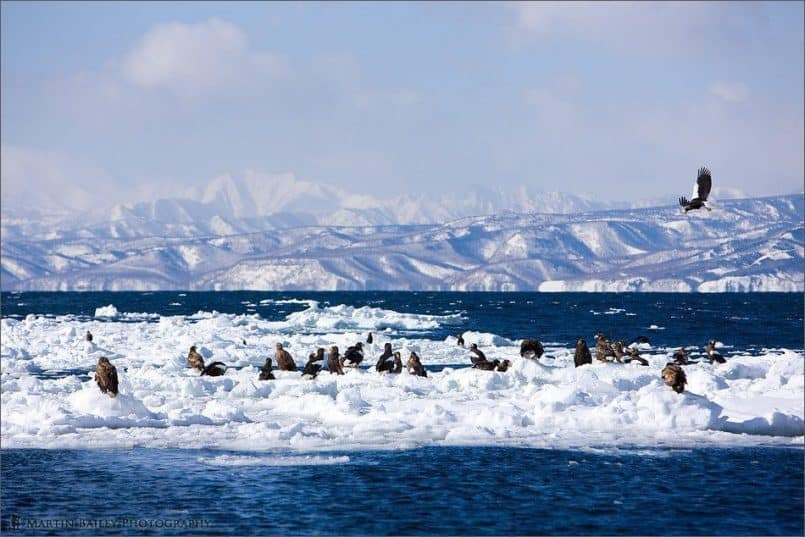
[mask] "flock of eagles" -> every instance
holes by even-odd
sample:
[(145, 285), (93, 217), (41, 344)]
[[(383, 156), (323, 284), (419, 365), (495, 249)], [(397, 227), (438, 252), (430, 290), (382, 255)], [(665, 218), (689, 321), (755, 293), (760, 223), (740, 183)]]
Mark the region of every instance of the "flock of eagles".
[[(622, 341), (611, 342), (599, 332), (595, 337), (595, 357), (599, 362), (626, 363), (635, 362), (643, 366), (650, 365), (647, 360), (639, 356), (637, 348)], [(364, 359), (364, 342), (359, 342), (349, 348), (340, 356), (338, 346), (331, 346), (327, 355), (327, 368), (330, 374), (344, 375), (344, 368), (358, 368)], [(673, 362), (667, 363), (660, 374), (664, 383), (678, 393), (682, 393), (687, 382), (686, 376), (682, 366), (698, 362), (690, 361), (688, 351), (683, 346), (673, 354)], [(114, 398), (118, 393), (118, 379), (116, 369), (106, 357), (100, 357), (97, 364), (95, 379), (101, 391)], [(392, 344), (387, 342), (375, 365), (375, 371), (384, 374), (400, 374), (404, 368), (400, 351), (392, 351)], [(191, 346), (187, 358), (188, 366), (199, 371), (201, 376), (222, 376), (228, 367), (222, 362), (218, 361), (205, 365), (205, 361), (195, 346)], [(511, 364), (510, 360), (489, 360), (473, 342), (469, 349), (472, 368), (489, 371), (506, 372)], [(310, 354), (302, 372), (302, 378), (314, 379), (322, 370), (325, 357), (325, 348), (318, 348), (316, 352)], [(543, 346), (538, 339), (526, 339), (521, 343), (520, 354), (522, 358), (539, 360), (545, 352)], [(299, 371), (290, 353), (277, 342), (275, 356), (277, 368), (282, 371)], [(578, 339), (574, 356), (575, 368), (592, 363), (592, 353), (584, 339)], [(416, 352), (411, 353), (406, 365), (409, 374), (427, 378), (427, 372)], [(725, 363), (724, 357), (715, 351), (716, 341), (711, 339), (706, 345), (705, 350), (709, 363)], [(272, 359), (267, 357), (258, 377), (260, 381), (274, 380)], [(639, 336), (630, 343), (650, 343), (646, 336)], [(463, 337), (458, 335), (457, 345), (464, 348), (465, 344)], [(370, 345), (374, 340), (371, 331), (366, 340)], [(87, 331), (86, 340), (92, 341), (93, 335)]]
[[(627, 346), (624, 341), (610, 342), (602, 333), (594, 335), (596, 359), (601, 362), (638, 363), (643, 366), (649, 366), (648, 361), (638, 355), (638, 349), (631, 343), (650, 343), (645, 336), (638, 337)], [(327, 365), (330, 374), (344, 375), (344, 367), (358, 367), (364, 359), (363, 343), (359, 342), (348, 348), (342, 357), (337, 346), (330, 346), (327, 358)], [(682, 393), (687, 382), (686, 376), (682, 366), (691, 363), (688, 353), (684, 347), (674, 353), (672, 362), (667, 363), (660, 373), (664, 383), (677, 393)], [(705, 205), (712, 186), (711, 172), (705, 166), (698, 170), (694, 197), (690, 200), (682, 196), (678, 202), (685, 212), (703, 208), (712, 210)], [(118, 379), (116, 369), (106, 357), (100, 357), (96, 368), (95, 379), (102, 393), (115, 397), (118, 393)], [(375, 366), (377, 372), (387, 374), (399, 374), (404, 369), (400, 351), (393, 351), (391, 343), (385, 343), (383, 353), (378, 359)], [(197, 351), (196, 346), (191, 346), (187, 359), (189, 367), (199, 371), (201, 375), (222, 376), (228, 367), (219, 360), (206, 365), (204, 359)], [(489, 360), (474, 342), (469, 349), (472, 367), (481, 370), (505, 372), (511, 364), (509, 360)], [(315, 353), (311, 353), (302, 371), (302, 377), (313, 379), (322, 371), (325, 354), (325, 348), (318, 348)], [(542, 345), (538, 339), (526, 339), (521, 343), (520, 357), (538, 360), (545, 353)], [(277, 342), (275, 357), (278, 369), (284, 371), (297, 371), (296, 365), (290, 353)], [(584, 339), (578, 339), (574, 356), (575, 368), (592, 363), (592, 354)], [(416, 352), (412, 352), (406, 364), (409, 374), (426, 377), (427, 372)], [(710, 362), (724, 363), (725, 359), (715, 351), (716, 340), (710, 340), (704, 349)], [(258, 377), (261, 381), (273, 380), (272, 359), (267, 357)], [(464, 347), (463, 337), (459, 334), (457, 345)], [(369, 333), (366, 342), (371, 345), (374, 337)], [(88, 331), (85, 338), (91, 342), (94, 336)]]

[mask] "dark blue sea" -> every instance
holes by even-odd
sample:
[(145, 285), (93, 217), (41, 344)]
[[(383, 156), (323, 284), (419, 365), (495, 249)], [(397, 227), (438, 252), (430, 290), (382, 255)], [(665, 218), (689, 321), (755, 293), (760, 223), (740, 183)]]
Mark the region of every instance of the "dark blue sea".
[(349, 453), (349, 463), (322, 466), (210, 467), (198, 461), (210, 451), (137, 449), (129, 451), (71, 451), (11, 450), (2, 452), (3, 529), (10, 530), (16, 521), (21, 530), (7, 534), (103, 533), (193, 535), (312, 535), (552, 535), (803, 535), (803, 451), (798, 449), (627, 450), (608, 454), (598, 453), (485, 447), (438, 448), (428, 447), (410, 451)]
[[(497, 447), (424, 447), (413, 450), (340, 452), (335, 445), (331, 452), (315, 455), (345, 458), (340, 464), (217, 466), (203, 462), (207, 459), (242, 452), (178, 449), (88, 450), (3, 449), (0, 453), (1, 529), (9, 535), (109, 534), (144, 535), (457, 535), (803, 535), (803, 447), (760, 447), (681, 449), (639, 447), (574, 450)], [(252, 305), (264, 299), (313, 299), (325, 304), (367, 305), (406, 313), (461, 314), (461, 320), (419, 336), (436, 339), (470, 329), (513, 338), (532, 337), (567, 346), (598, 331), (623, 339), (644, 334), (658, 347), (704, 344), (710, 337), (726, 343), (725, 352), (761, 353), (768, 348), (803, 349), (803, 295), (795, 294), (601, 294), (340, 292), (336, 293), (184, 292), (177, 302), (178, 292), (127, 293), (2, 293), (2, 316), (17, 318), (32, 314), (92, 317), (96, 308), (113, 303), (120, 311), (172, 315), (211, 311), (257, 314), (274, 321), (307, 307), (303, 304), (270, 304), (256, 309)]]
[(460, 313), (464, 317), (460, 323), (443, 325), (423, 336), (437, 340), (464, 330), (488, 332), (509, 338), (536, 337), (544, 341), (574, 346), (579, 336), (591, 339), (594, 332), (603, 332), (613, 339), (627, 339), (641, 334), (649, 337), (653, 345), (667, 347), (706, 343), (708, 339), (715, 338), (738, 350), (749, 352), (766, 348), (803, 349), (803, 295), (795, 293), (715, 294), (641, 293), (522, 293), (396, 292), (170, 292), (2, 293), (2, 316), (20, 318), (29, 314), (93, 316), (96, 309), (113, 303), (121, 312), (144, 312), (165, 315), (190, 315), (200, 311), (215, 311), (232, 314), (257, 314), (269, 321), (284, 320), (289, 313), (306, 309), (306, 304), (270, 303), (257, 308), (252, 306), (265, 299), (280, 300), (295, 299), (319, 301), (323, 305), (371, 306), (406, 313), (422, 313), (440, 315)]

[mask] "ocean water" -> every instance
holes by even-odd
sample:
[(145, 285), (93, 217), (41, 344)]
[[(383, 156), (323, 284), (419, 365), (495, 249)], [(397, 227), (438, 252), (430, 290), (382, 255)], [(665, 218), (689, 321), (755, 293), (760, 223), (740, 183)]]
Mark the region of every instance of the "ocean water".
[(2, 529), (9, 530), (16, 516), (22, 534), (47, 534), (46, 524), (68, 526), (64, 533), (96, 534), (89, 524), (107, 524), (108, 530), (124, 534), (289, 535), (299, 534), (358, 535), (547, 535), (803, 535), (803, 451), (791, 449), (596, 450), (574, 451), (479, 447), (429, 447), (412, 450), (329, 454), (316, 457), (261, 455), (202, 450), (3, 450)]
[[(2, 293), (1, 420), (2, 528), (12, 534), (106, 533), (195, 535), (292, 534), (634, 534), (801, 535), (803, 531), (803, 461), (805, 379), (802, 294), (580, 294), (406, 293), (129, 292), (123, 293)], [(371, 332), (376, 336), (362, 367), (337, 377), (324, 372), (311, 381), (297, 373), (276, 371), (277, 381), (257, 382), (258, 368), (280, 340), (301, 367), (309, 351), (335, 343), (343, 349)], [(599, 330), (618, 340), (645, 334), (652, 342), (639, 347), (649, 366), (598, 363), (577, 369), (572, 366), (574, 342)], [(689, 385), (682, 395), (663, 386), (658, 373), (676, 348), (685, 345), (696, 358), (709, 338), (715, 338), (727, 364), (696, 363), (685, 367)], [(416, 349), (428, 371), (428, 377), (377, 374), (372, 366), (386, 341), (406, 355)], [(109, 357), (121, 376), (121, 394), (114, 400), (100, 393), (91, 378), (100, 355)], [(454, 344), (457, 333), (491, 357), (513, 361), (506, 373), (471, 370), (467, 351)], [(197, 345), (207, 361), (221, 360), (230, 367), (222, 378), (200, 377), (185, 364), (188, 346)], [(547, 348), (540, 361), (519, 358), (519, 339), (537, 336)], [(93, 343), (82, 341), (87, 329), (95, 335)]]
[(417, 329), (429, 338), (437, 339), (466, 330), (494, 333), (510, 339), (537, 337), (544, 341), (561, 342), (574, 345), (578, 337), (592, 338), (593, 333), (600, 331), (610, 336), (628, 338), (643, 334), (661, 346), (677, 346), (704, 343), (712, 336), (728, 342), (735, 348), (757, 350), (766, 347), (803, 348), (803, 295), (796, 293), (734, 293), (712, 294), (650, 293), (474, 293), (440, 292), (169, 292), (76, 292), (2, 293), (2, 317), (19, 318), (30, 314), (92, 316), (97, 308), (113, 304), (122, 312), (148, 312), (166, 316), (191, 315), (199, 311), (215, 311), (227, 314), (257, 314), (267, 321), (281, 321), (290, 313), (305, 310), (310, 299), (326, 305), (366, 306), (407, 313), (437, 315), (460, 314), (460, 318), (430, 329)]

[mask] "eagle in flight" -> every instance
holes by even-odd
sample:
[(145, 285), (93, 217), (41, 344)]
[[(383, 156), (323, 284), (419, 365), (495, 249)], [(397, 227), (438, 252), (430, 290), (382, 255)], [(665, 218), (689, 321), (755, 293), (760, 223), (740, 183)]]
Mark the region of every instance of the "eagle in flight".
[(711, 189), (712, 183), (711, 173), (705, 166), (699, 169), (694, 193), (696, 197), (689, 201), (683, 196), (679, 198), (679, 203), (686, 213), (691, 210), (704, 208), (709, 211), (713, 209), (709, 208), (705, 204)]

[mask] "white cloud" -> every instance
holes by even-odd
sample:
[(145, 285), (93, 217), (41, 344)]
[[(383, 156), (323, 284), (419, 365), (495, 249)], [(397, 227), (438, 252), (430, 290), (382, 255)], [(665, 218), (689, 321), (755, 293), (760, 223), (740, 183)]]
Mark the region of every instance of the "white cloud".
[(510, 8), (514, 15), (514, 36), (517, 42), (544, 41), (555, 39), (568, 39), (639, 54), (669, 54), (694, 53), (698, 55), (710, 53), (718, 54), (724, 46), (745, 46), (751, 43), (757, 30), (767, 23), (761, 7), (724, 2), (541, 2), (515, 2)]
[(63, 152), (43, 150), (25, 147), (3, 145), (0, 149), (0, 176), (2, 180), (3, 206), (21, 209), (27, 207), (58, 209), (80, 209), (88, 207), (96, 196), (91, 190), (79, 185), (79, 181), (95, 180), (103, 175), (98, 168), (89, 163), (76, 160)]
[(744, 83), (738, 82), (732, 82), (716, 81), (711, 84), (708, 89), (714, 95), (728, 102), (736, 103), (744, 101), (750, 96), (750, 90)]
[(140, 40), (128, 54), (123, 63), (123, 73), (126, 79), (137, 86), (165, 90), (182, 97), (191, 97), (241, 86), (260, 86), (269, 83), (284, 71), (283, 62), (279, 56), (269, 52), (251, 50), (246, 35), (236, 25), (214, 18), (204, 22), (194, 24), (172, 23), (154, 25)]
[(117, 204), (169, 196), (176, 193), (176, 186), (164, 181), (121, 181), (107, 170), (90, 160), (65, 152), (32, 147), (5, 144), (0, 147), (0, 182), (2, 186), (2, 204), (4, 209), (29, 210), (33, 209), (62, 210), (85, 210)]

